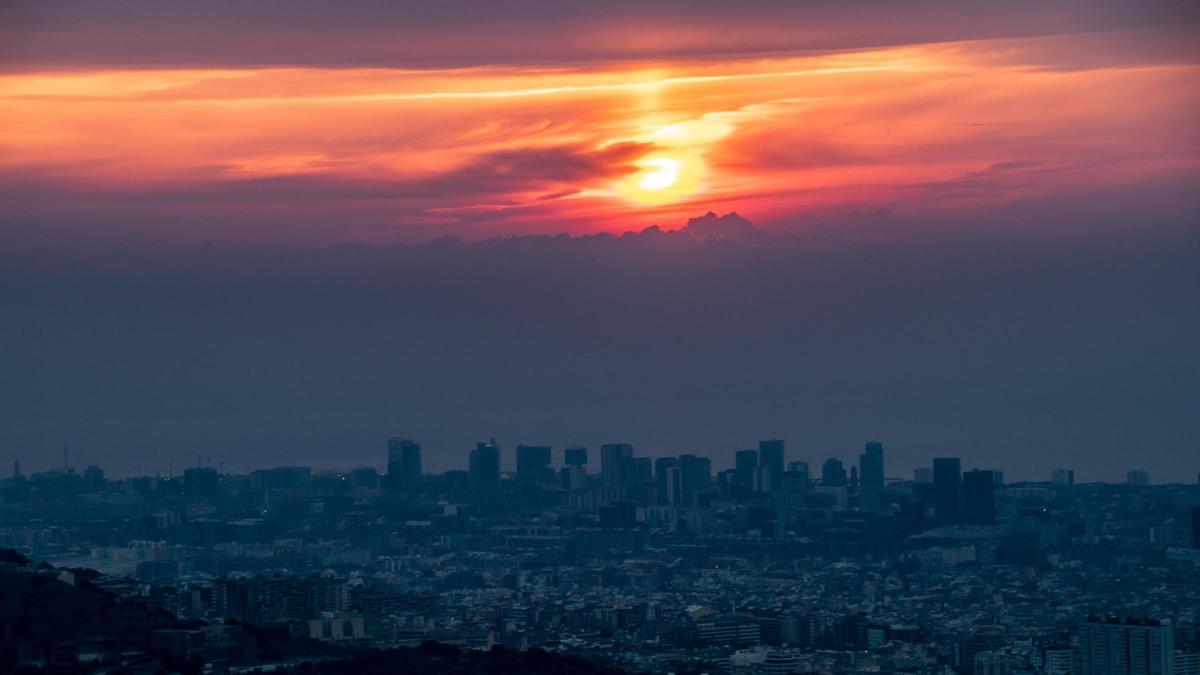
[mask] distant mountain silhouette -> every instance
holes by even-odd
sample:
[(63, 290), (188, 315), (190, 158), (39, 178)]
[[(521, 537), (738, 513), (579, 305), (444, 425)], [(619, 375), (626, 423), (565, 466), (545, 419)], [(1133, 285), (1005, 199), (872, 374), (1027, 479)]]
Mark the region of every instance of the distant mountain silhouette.
[(710, 211), (701, 217), (690, 218), (682, 231), (698, 238), (714, 236), (736, 239), (756, 238), (762, 234), (751, 222), (734, 212), (730, 212), (722, 216), (718, 216), (715, 212)]

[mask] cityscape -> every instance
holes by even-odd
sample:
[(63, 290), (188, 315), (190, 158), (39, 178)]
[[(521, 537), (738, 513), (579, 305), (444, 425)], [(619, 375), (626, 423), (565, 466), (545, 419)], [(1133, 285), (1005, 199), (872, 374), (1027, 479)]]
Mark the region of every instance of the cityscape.
[[(99, 466), (63, 467), (26, 476), (18, 464), (0, 486), (0, 573), (95, 589), (163, 613), (164, 627), (145, 626), (133, 643), (86, 632), (60, 644), (50, 634), (7, 622), (3, 654), (6, 664), (102, 664), (114, 670), (201, 662), (220, 672), (241, 672), (360, 652), (437, 644), (462, 650), (542, 650), (632, 672), (827, 673), (875, 672), (1084, 675), (1107, 673), (1193, 675), (1200, 669), (1200, 480), (1152, 483), (1146, 470), (1131, 469), (1124, 484), (1076, 483), (1072, 468), (1055, 469), (1043, 481), (1007, 483), (1000, 467), (965, 469), (958, 457), (935, 457), (908, 477), (889, 477), (884, 443), (867, 441), (856, 463), (795, 457), (778, 438), (732, 453), (731, 468), (715, 470), (710, 456), (640, 457), (630, 443), (556, 448), (483, 441), (468, 452), (469, 469), (426, 473), (419, 441), (396, 436), (379, 445), (387, 468), (353, 467), (334, 472), (289, 465), (230, 475), (201, 457), (178, 474), (109, 479)], [(252, 629), (275, 628), (297, 644), (266, 646)]]
[(0, 675), (1200, 675), (1200, 0), (0, 0)]

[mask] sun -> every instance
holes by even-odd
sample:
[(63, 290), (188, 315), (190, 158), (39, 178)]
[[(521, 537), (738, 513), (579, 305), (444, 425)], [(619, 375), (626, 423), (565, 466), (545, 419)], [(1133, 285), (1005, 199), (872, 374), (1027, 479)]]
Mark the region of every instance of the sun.
[(656, 191), (667, 189), (677, 182), (679, 174), (679, 162), (674, 159), (664, 157), (645, 160), (642, 164), (653, 169), (642, 174), (637, 186), (643, 190)]
[(617, 183), (616, 190), (620, 195), (633, 202), (644, 205), (656, 205), (674, 202), (695, 193), (700, 187), (700, 180), (703, 172), (701, 159), (697, 155), (677, 153), (669, 156), (656, 154), (645, 157), (636, 162), (637, 170)]

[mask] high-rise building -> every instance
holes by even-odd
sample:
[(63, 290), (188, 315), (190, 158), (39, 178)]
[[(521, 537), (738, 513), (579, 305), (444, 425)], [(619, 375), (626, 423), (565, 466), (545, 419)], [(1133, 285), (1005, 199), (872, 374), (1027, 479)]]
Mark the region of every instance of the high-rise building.
[(1174, 675), (1200, 675), (1200, 651), (1189, 651), (1175, 650), (1173, 657), (1173, 669)]
[(84, 469), (83, 474), (84, 484), (89, 491), (97, 491), (102, 489), (105, 484), (105, 478), (103, 470), (99, 467), (95, 465), (89, 465)]
[(1057, 485), (1073, 486), (1075, 481), (1075, 473), (1073, 469), (1056, 468), (1051, 470), (1050, 477), (1050, 482)]
[(687, 506), (697, 506), (698, 494), (707, 489), (711, 482), (711, 463), (708, 458), (686, 454), (679, 457), (680, 480), (680, 503)]
[(781, 482), (785, 467), (785, 444), (783, 440), (777, 439), (759, 441), (758, 464), (769, 468), (771, 479), (771, 490), (778, 489)]
[(1150, 619), (1126, 619), (1089, 617), (1080, 627), (1081, 675), (1173, 675), (1174, 631), (1170, 622)]
[(844, 487), (847, 483), (847, 478), (845, 469), (843, 463), (838, 458), (828, 458), (822, 466), (822, 474), (821, 483), (823, 487)]
[(1127, 484), (1131, 486), (1145, 487), (1149, 485), (1150, 481), (1148, 471), (1141, 469), (1132, 469), (1127, 474)]
[(803, 461), (793, 461), (788, 464), (788, 469), (785, 473), (783, 478), (782, 489), (786, 494), (800, 494), (805, 493), (809, 490), (810, 476), (810, 472), (809, 465)]
[(499, 490), (500, 474), (500, 449), (495, 439), (485, 442), (479, 442), (474, 450), (469, 454), (469, 472), (471, 488), (478, 492), (493, 492)]
[(622, 461), (621, 468), (621, 480), (622, 486), (628, 490), (653, 480), (653, 466), (651, 458), (647, 457), (631, 457)]
[(564, 448), (564, 464), (568, 466), (576, 466), (585, 467), (588, 463), (588, 448), (580, 446), (573, 446)]
[(656, 486), (656, 504), (661, 506), (678, 505), (681, 487), (678, 458), (672, 457), (661, 457), (654, 460), (654, 475)]
[(956, 524), (962, 521), (962, 483), (961, 460), (955, 457), (948, 458), (937, 458), (933, 459), (935, 520), (940, 525)]
[(754, 475), (758, 465), (758, 454), (756, 450), (750, 449), (739, 450), (735, 454), (735, 482), (740, 485), (748, 486), (753, 483)]
[(560, 472), (560, 483), (562, 488), (568, 490), (580, 490), (586, 487), (587, 481), (586, 469), (580, 465), (569, 465), (562, 468)]
[(622, 465), (624, 461), (633, 457), (633, 449), (631, 444), (606, 444), (601, 446), (601, 475), (603, 486), (608, 490), (619, 489), (622, 485)]
[(920, 467), (913, 470), (913, 482), (920, 484), (929, 484), (933, 483), (933, 470), (929, 467)]
[(972, 470), (962, 475), (962, 489), (963, 521), (969, 524), (980, 525), (987, 525), (995, 523), (994, 479), (993, 472), (985, 470)]
[(1075, 675), (1077, 655), (1075, 649), (1068, 645), (1052, 645), (1045, 648), (1043, 655), (1043, 669), (1046, 675)]
[(219, 479), (217, 470), (211, 467), (198, 467), (184, 470), (184, 492), (186, 496), (209, 499), (217, 496), (219, 487)]
[(551, 448), (547, 446), (537, 446), (517, 445), (516, 450), (517, 480), (523, 483), (531, 483), (544, 482), (551, 463)]
[(411, 439), (396, 437), (388, 439), (388, 466), (386, 482), (388, 489), (395, 491), (409, 491), (419, 486), (421, 482), (422, 470), (420, 445)]
[(882, 499), (884, 487), (884, 464), (883, 445), (878, 442), (868, 442), (865, 446), (865, 451), (860, 457), (860, 469), (859, 473), (860, 483), (860, 508), (865, 511), (878, 511), (882, 506)]
[(789, 473), (798, 472), (802, 475), (804, 483), (806, 487), (811, 478), (810, 465), (805, 461), (801, 460), (797, 460), (788, 463), (785, 475)]

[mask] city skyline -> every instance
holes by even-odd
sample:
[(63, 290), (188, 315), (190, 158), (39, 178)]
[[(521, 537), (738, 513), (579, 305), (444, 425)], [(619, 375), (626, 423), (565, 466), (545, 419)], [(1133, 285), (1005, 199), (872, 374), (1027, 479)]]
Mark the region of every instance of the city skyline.
[[(559, 469), (580, 466), (588, 475), (615, 486), (621, 482), (620, 463), (640, 457), (654, 461), (695, 455), (711, 462), (710, 453), (718, 458), (711, 471), (729, 474), (729, 480), (742, 481), (759, 467), (805, 465), (812, 482), (821, 484), (822, 465), (835, 460), (844, 472), (840, 486), (845, 484), (845, 473), (853, 468), (856, 487), (870, 483), (859, 472), (870, 472), (865, 466), (892, 466), (897, 459), (889, 452), (885, 463), (883, 443), (871, 440), (864, 443), (865, 450), (840, 455), (793, 451), (786, 455), (786, 439), (759, 440), (751, 444), (759, 447), (712, 453), (697, 451), (663, 452), (641, 455), (633, 443), (610, 443), (594, 446), (573, 442), (562, 445), (535, 445), (519, 443), (508, 446), (493, 437), (461, 452), (461, 462), (445, 464), (441, 461), (429, 464), (420, 440), (402, 436), (388, 437), (385, 452), (380, 458), (364, 461), (349, 460), (325, 463), (297, 462), (272, 465), (242, 465), (217, 456), (200, 453), (185, 454), (170, 459), (165, 477), (181, 477), (187, 469), (218, 466), (220, 474), (245, 474), (281, 467), (304, 467), (317, 472), (351, 474), (358, 469), (384, 470), (378, 474), (381, 480), (398, 480), (390, 489), (404, 490), (414, 485), (413, 477), (441, 475), (447, 471), (471, 471), (471, 457), (482, 448), (496, 451), (498, 475), (519, 481), (536, 473), (536, 467), (527, 474), (522, 473), (523, 451), (532, 451), (527, 464)], [(938, 462), (952, 462), (960, 482), (970, 473), (1000, 474), (1007, 483), (1182, 485), (1200, 483), (1200, 473), (1175, 472), (1162, 477), (1139, 466), (1132, 466), (1115, 478), (1089, 478), (1086, 470), (1077, 481), (1077, 469), (1055, 465), (1037, 477), (1014, 472), (1001, 465), (963, 464), (961, 457), (937, 457), (930, 455), (903, 474), (884, 471), (881, 477), (885, 483), (919, 482), (936, 483)], [(85, 457), (72, 464), (68, 455), (69, 443), (62, 444), (59, 464), (29, 465), (14, 457), (10, 477), (32, 473), (66, 470), (81, 472), (94, 467), (107, 468)], [(763, 444), (780, 444), (782, 463), (763, 464)], [(130, 478), (165, 474), (157, 470), (146, 471), (144, 465), (129, 473), (107, 472), (108, 478)], [(791, 468), (783, 468), (772, 477), (770, 489), (780, 489), (779, 477)], [(610, 455), (606, 462), (605, 448), (626, 448), (628, 454)], [(750, 474), (743, 474), (743, 457), (751, 458)], [(590, 446), (599, 449), (587, 462)], [(857, 458), (848, 463), (843, 457)], [(657, 469), (651, 474), (658, 479)], [(195, 468), (188, 463), (195, 459)], [(611, 474), (604, 467), (612, 467)]]

